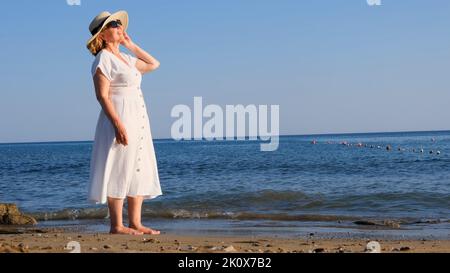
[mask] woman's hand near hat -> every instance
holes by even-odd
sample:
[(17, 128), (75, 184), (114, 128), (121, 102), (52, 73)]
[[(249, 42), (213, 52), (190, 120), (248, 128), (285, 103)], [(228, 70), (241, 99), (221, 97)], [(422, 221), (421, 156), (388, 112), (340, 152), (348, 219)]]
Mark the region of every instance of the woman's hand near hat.
[(124, 37), (120, 44), (127, 48), (127, 49), (132, 50), (132, 49), (135, 45), (128, 34), (124, 31), (123, 32), (123, 37)]
[(135, 67), (141, 72), (141, 74), (147, 73), (156, 69), (160, 66), (160, 62), (155, 58), (152, 56), (147, 52), (134, 43), (125, 31), (123, 33), (124, 38), (121, 42), (121, 45), (125, 46), (128, 49), (135, 55), (137, 59)]

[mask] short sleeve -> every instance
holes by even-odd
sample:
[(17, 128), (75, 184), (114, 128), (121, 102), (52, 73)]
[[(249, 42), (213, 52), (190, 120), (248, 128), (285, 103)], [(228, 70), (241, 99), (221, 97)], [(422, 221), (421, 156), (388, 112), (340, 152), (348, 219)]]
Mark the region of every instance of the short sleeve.
[(100, 52), (97, 56), (92, 66), (92, 67), (91, 71), (93, 78), (98, 68), (99, 69), (102, 70), (101, 71), (109, 81), (112, 81), (112, 69), (111, 60), (108, 55), (103, 53), (104, 52)]

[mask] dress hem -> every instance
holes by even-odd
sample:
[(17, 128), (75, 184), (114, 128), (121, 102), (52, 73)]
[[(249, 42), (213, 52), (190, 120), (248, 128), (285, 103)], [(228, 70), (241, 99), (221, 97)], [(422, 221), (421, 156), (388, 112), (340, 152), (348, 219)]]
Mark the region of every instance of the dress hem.
[[(142, 196), (144, 200), (148, 200), (155, 199), (155, 198), (163, 195), (161, 192), (160, 194), (150, 195), (126, 195), (125, 197), (119, 196), (121, 197), (110, 196), (106, 196), (108, 197), (120, 199), (124, 199), (128, 197), (133, 197)], [(107, 202), (107, 200), (106, 200), (103, 202), (96, 199), (88, 199), (89, 202), (97, 205), (104, 204), (108, 203)]]

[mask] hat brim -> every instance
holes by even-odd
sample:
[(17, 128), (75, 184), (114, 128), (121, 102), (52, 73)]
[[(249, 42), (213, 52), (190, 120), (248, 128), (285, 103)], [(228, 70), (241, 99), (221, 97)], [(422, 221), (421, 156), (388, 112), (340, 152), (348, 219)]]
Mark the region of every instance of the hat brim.
[(105, 27), (109, 22), (116, 20), (120, 20), (122, 24), (124, 31), (126, 31), (128, 26), (128, 14), (127, 12), (122, 10), (112, 14), (108, 17), (102, 25), (99, 31), (95, 34), (88, 40), (87, 45), (89, 45), (99, 34)]

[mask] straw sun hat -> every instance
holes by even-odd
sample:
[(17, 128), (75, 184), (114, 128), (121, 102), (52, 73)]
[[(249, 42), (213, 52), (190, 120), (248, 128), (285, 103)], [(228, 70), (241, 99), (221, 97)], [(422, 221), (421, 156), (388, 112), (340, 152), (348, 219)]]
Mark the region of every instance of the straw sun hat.
[(128, 26), (128, 13), (122, 10), (112, 14), (108, 11), (104, 11), (97, 15), (92, 21), (89, 26), (89, 30), (93, 36), (88, 40), (87, 44), (91, 43), (104, 28), (109, 22), (117, 20), (121, 20), (122, 25), (125, 32)]

